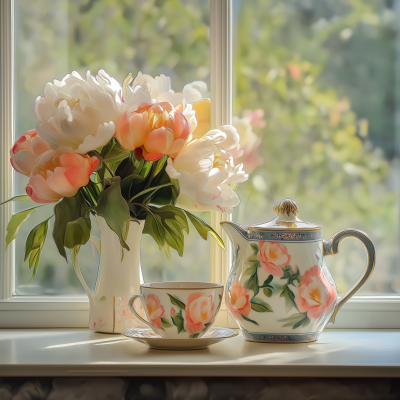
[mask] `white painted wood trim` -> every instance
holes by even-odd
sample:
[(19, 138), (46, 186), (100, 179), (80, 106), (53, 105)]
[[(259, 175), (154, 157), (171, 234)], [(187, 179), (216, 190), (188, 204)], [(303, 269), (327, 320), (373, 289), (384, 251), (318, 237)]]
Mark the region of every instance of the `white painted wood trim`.
[[(211, 126), (214, 128), (224, 125), (231, 124), (232, 116), (232, 0), (210, 0), (210, 63), (211, 67), (210, 71), (211, 81)], [(220, 222), (230, 219), (230, 215), (213, 212), (211, 215), (211, 225), (222, 238), (227, 247), (227, 251), (222, 250), (213, 239), (210, 244), (210, 276), (212, 282), (225, 284), (228, 274), (230, 263), (230, 254), (228, 238), (221, 228)], [(219, 326), (229, 326), (226, 311), (219, 316)], [(225, 301), (221, 307), (221, 312), (226, 310)]]
[[(12, 197), (12, 168), (9, 161), (9, 149), (11, 148), (13, 140), (12, 136), (13, 128), (13, 95), (12, 91), (13, 81), (13, 0), (2, 0), (0, 3), (0, 172), (1, 176), (0, 183), (0, 203)], [(11, 244), (6, 252), (4, 248), (7, 224), (12, 215), (13, 209), (12, 202), (0, 206), (0, 299), (6, 299), (12, 297), (14, 286), (14, 246)]]
[[(10, 247), (9, 251), (4, 251), (4, 243), (7, 223), (12, 214), (12, 205), (0, 206), (0, 328), (13, 328), (88, 327), (89, 304), (86, 297), (12, 297), (14, 289), (14, 249)], [(211, 20), (210, 32), (211, 50), (211, 85), (212, 121), (213, 127), (231, 123), (232, 81), (232, 0), (210, 0)], [(12, 170), (9, 160), (8, 150), (12, 147), (13, 117), (13, 99), (12, 92), (13, 70), (13, 0), (0, 0), (0, 155), (0, 200), (2, 201), (12, 196)], [(328, 328), (400, 328), (400, 296), (367, 297), (361, 296), (353, 298), (339, 311), (335, 325), (329, 324)], [(211, 254), (210, 261), (212, 281), (225, 284), (230, 266), (229, 253), (222, 250), (211, 239)], [(223, 306), (215, 322), (216, 326), (236, 326)], [(220, 228), (219, 222), (228, 219), (227, 215), (212, 213), (211, 223), (229, 246), (228, 240)]]

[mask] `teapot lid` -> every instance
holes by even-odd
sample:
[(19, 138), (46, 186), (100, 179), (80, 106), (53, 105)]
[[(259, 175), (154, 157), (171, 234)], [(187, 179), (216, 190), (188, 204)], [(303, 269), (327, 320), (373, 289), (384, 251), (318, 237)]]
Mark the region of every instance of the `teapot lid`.
[(298, 208), (296, 202), (293, 200), (288, 198), (277, 203), (273, 209), (278, 215), (276, 218), (268, 222), (256, 225), (250, 226), (247, 228), (251, 231), (274, 231), (278, 230), (280, 231), (284, 230), (291, 231), (315, 231), (322, 230), (322, 226), (320, 225), (300, 220), (297, 216), (298, 212)]

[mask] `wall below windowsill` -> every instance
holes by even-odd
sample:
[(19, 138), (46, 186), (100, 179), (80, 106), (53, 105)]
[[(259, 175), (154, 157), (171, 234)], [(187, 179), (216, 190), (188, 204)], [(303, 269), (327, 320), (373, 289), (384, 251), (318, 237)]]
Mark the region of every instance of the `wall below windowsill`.
[(325, 330), (317, 342), (301, 344), (262, 344), (245, 341), (241, 335), (218, 343), (204, 350), (177, 352), (171, 351), (151, 350), (145, 345), (119, 335), (101, 334), (85, 329), (2, 329), (0, 333), (0, 376), (22, 376), (26, 377), (51, 376), (212, 376), (260, 376), (357, 377), (400, 377), (400, 330)]

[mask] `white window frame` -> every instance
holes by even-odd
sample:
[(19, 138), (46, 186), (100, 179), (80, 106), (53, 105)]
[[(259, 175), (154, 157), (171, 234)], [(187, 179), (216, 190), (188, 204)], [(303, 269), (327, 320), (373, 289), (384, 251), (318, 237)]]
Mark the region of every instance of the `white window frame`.
[[(4, 247), (7, 224), (13, 212), (12, 203), (0, 206), (0, 328), (55, 328), (88, 327), (89, 301), (84, 297), (15, 296), (14, 254), (15, 248), (13, 243), (6, 252)], [(231, 123), (232, 111), (232, 0), (210, 0), (211, 95), (213, 127)], [(12, 168), (9, 162), (8, 150), (12, 147), (13, 117), (13, 37), (14, 29), (13, 0), (1, 0), (0, 5), (0, 144), (0, 202), (12, 197)], [(330, 324), (329, 328), (400, 328), (400, 296), (354, 296), (339, 312), (334, 325)], [(215, 241), (210, 242), (210, 276), (212, 282), (225, 283), (228, 276), (230, 264), (230, 251), (225, 252), (216, 245)], [(228, 245), (228, 240), (219, 223), (230, 218), (227, 214), (211, 213), (211, 224)], [(218, 326), (237, 327), (228, 315), (225, 305), (223, 305), (216, 321)]]

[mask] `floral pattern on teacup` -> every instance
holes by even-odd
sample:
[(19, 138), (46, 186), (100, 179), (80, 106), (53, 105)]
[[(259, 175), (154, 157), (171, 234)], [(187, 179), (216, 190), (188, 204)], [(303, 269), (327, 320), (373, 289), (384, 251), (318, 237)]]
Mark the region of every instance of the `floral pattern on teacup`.
[(214, 308), (214, 304), (212, 295), (205, 296), (201, 293), (194, 293), (189, 295), (187, 305), (185, 310), (186, 318), (185, 326), (185, 330), (191, 334), (201, 333), (209, 324), (213, 318)]
[(162, 319), (161, 319), (164, 315), (165, 311), (164, 308), (161, 303), (159, 297), (154, 294), (150, 294), (146, 296), (146, 304), (148, 315), (151, 321), (157, 328), (162, 329)]
[[(213, 296), (199, 292), (188, 295), (187, 304), (180, 298), (178, 296), (167, 293), (173, 306), (171, 309), (171, 317), (173, 324), (177, 329), (177, 333), (185, 332), (189, 333), (189, 338), (197, 338), (201, 333), (205, 332), (212, 323), (215, 315), (215, 309)], [(220, 295), (220, 304), (222, 299)]]

